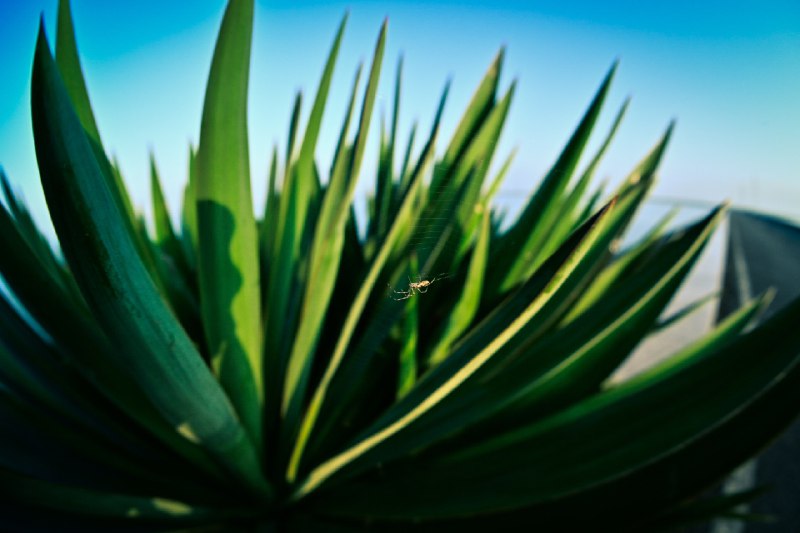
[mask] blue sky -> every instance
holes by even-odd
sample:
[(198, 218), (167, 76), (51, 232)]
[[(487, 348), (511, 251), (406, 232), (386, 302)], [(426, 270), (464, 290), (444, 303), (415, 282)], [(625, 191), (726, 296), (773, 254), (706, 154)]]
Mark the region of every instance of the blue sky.
[[(520, 81), (500, 149), (501, 157), (517, 145), (520, 151), (504, 188), (508, 191), (530, 191), (553, 161), (611, 63), (618, 57), (621, 64), (598, 132), (603, 132), (625, 97), (633, 96), (628, 116), (597, 177), (615, 180), (624, 176), (656, 140), (671, 119), (678, 120), (656, 195), (716, 201), (723, 199), (800, 218), (800, 3), (795, 1), (749, 2), (557, 2), (387, 2), (257, 1), (250, 93), (251, 168), (256, 201), (262, 199), (269, 150), (276, 141), (283, 150), (294, 91), (303, 89), (305, 96), (304, 120), (337, 24), (346, 10), (351, 12), (317, 157), (328, 162), (357, 62), (369, 59), (381, 21), (389, 16), (389, 35), (380, 99), (388, 112), (396, 62), (400, 52), (405, 56), (405, 85), (400, 132), (407, 132), (413, 119), (427, 130), (445, 80), (454, 81), (444, 121), (445, 133), (451, 131), (485, 69), (501, 45), (508, 47), (502, 85), (503, 89), (515, 78)], [(73, 11), (85, 74), (105, 146), (118, 158), (137, 204), (144, 206), (150, 201), (147, 186), (147, 151), (153, 149), (164, 177), (168, 199), (175, 203), (186, 176), (188, 143), (197, 141), (205, 83), (224, 1), (196, 0), (191, 3), (148, 0), (121, 2), (73, 0)], [(41, 219), (46, 219), (32, 143), (28, 97), (31, 65), (39, 14), (43, 12), (52, 44), (55, 30), (56, 0), (0, 1), (0, 32), (4, 42), (0, 60), (0, 163)]]

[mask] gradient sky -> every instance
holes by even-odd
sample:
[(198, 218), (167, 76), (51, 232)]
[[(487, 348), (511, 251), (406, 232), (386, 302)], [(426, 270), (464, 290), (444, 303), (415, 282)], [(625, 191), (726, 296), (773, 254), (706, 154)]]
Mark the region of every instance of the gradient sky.
[[(337, 24), (348, 8), (350, 16), (318, 152), (326, 169), (357, 62), (369, 60), (381, 21), (389, 16), (389, 34), (378, 108), (388, 110), (398, 55), (403, 52), (406, 67), (400, 133), (406, 132), (415, 118), (426, 132), (445, 80), (453, 80), (443, 131), (450, 133), (487, 66), (501, 46), (508, 47), (501, 89), (517, 78), (519, 84), (499, 153), (501, 158), (517, 145), (520, 150), (504, 189), (512, 194), (530, 190), (552, 163), (613, 60), (620, 58), (620, 67), (598, 130), (603, 133), (624, 97), (633, 96), (631, 109), (597, 177), (620, 180), (656, 141), (671, 119), (677, 119), (677, 127), (655, 195), (714, 201), (728, 200), (800, 219), (800, 4), (796, 0), (746, 2), (539, 1), (535, 2), (387, 2), (257, 1), (250, 90), (251, 169), (256, 202), (262, 201), (269, 152), (275, 142), (283, 149), (294, 91), (302, 89), (305, 95), (304, 122)], [(153, 149), (173, 208), (186, 178), (188, 144), (198, 140), (205, 81), (224, 4), (223, 0), (110, 2), (98, 0), (72, 0), (78, 43), (99, 127), (107, 149), (118, 158), (137, 205), (149, 204), (147, 150)], [(33, 149), (28, 96), (31, 66), (39, 15), (43, 12), (50, 41), (54, 42), (56, 0), (0, 1), (0, 73), (0, 163), (41, 220), (46, 218)]]

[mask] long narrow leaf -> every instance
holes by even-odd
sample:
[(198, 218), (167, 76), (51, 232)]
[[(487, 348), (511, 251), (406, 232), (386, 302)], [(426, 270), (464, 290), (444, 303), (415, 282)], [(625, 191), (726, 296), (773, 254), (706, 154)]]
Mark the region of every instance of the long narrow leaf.
[[(310, 271), (303, 304), (302, 316), (287, 368), (282, 407), (284, 418), (283, 422), (282, 439), (285, 443), (288, 456), (291, 452), (301, 419), (301, 409), (306, 399), (306, 390), (315, 348), (323, 325), (323, 321), (333, 290), (344, 244), (344, 230), (350, 211), (341, 209), (342, 204), (349, 205), (352, 200), (362, 158), (364, 153), (368, 131), (377, 90), (384, 50), (387, 26), (384, 22), (377, 42), (363, 102), (356, 140), (349, 161), (341, 160), (340, 172), (335, 172), (326, 192), (319, 218), (310, 255)], [(344, 162), (349, 163), (345, 172)]]
[[(424, 174), (431, 160), (447, 95), (446, 90), (442, 96), (428, 141), (417, 165), (413, 172), (409, 190), (382, 245), (371, 264), (370, 268), (350, 308), (325, 373), (312, 398), (301, 425), (289, 465), (288, 477), (291, 481), (296, 475), (306, 446), (321, 410), (329, 388), (340, 366), (354, 334), (357, 325), (380, 273), (389, 259), (389, 255), (406, 227), (412, 221), (414, 205), (418, 198), (418, 194)], [(342, 398), (335, 402), (339, 409), (349, 403)], [(392, 311), (396, 312), (398, 306), (393, 306)]]
[[(286, 402), (285, 378), (297, 329), (303, 294), (303, 282), (308, 276), (309, 263), (303, 260), (308, 254), (315, 222), (319, 215), (319, 180), (315, 170), (314, 157), (318, 135), (347, 18), (345, 16), (340, 24), (326, 62), (296, 162), (292, 164), (287, 161), (285, 178), (280, 197), (279, 217), (273, 262), (270, 266), (270, 278), (268, 291), (265, 354), (267, 387), (266, 396), (267, 414), (267, 430), (271, 439), (279, 440), (277, 427)], [(270, 449), (268, 453), (276, 460), (279, 456)]]
[[(530, 275), (537, 265), (535, 256), (557, 215), (563, 193), (588, 141), (608, 92), (617, 66), (616, 62), (609, 71), (572, 136), (540, 186), (520, 214), (518, 220), (499, 244), (500, 249), (496, 252), (500, 260), (508, 263), (507, 267), (498, 264), (498, 268), (508, 268), (502, 276), (497, 276), (500, 285), (488, 287), (490, 293), (502, 293)], [(522, 249), (521, 253), (509, 254), (509, 248)]]
[[(417, 379), (418, 369), (417, 358), (419, 331), (419, 324), (418, 299), (412, 293), (405, 296), (406, 311), (403, 318), (403, 344), (400, 351), (397, 387), (397, 398), (401, 400), (414, 386)], [(409, 268), (412, 276), (418, 276), (419, 272), (416, 258), (412, 257)]]
[(586, 224), (584, 234), (576, 235), (573, 242), (565, 244), (563, 254), (553, 260), (552, 270), (543, 276), (541, 291), (522, 313), (515, 319), (480, 352), (447, 360), (452, 362), (452, 370), (441, 365), (436, 368), (443, 369), (440, 379), (429, 379), (430, 385), (415, 395), (410, 394), (400, 403), (366, 432), (366, 436), (346, 450), (314, 469), (294, 493), (294, 498), (301, 498), (341, 470), (347, 468), (350, 474), (379, 459), (383, 447), (394, 444), (399, 433), (413, 427), (413, 423), (450, 394), (484, 364), (542, 308), (578, 264), (581, 258), (590, 248), (602, 225), (601, 220), (609, 211), (610, 205), (594, 219)]
[[(141, 260), (132, 237), (126, 229), (124, 215), (115, 201), (98, 163), (94, 152), (74, 111), (50, 52), (42, 26), (40, 30), (34, 64), (31, 100), (35, 143), (42, 181), (51, 215), (65, 255), (88, 304), (104, 329), (118, 346), (108, 354), (126, 368), (156, 408), (175, 429), (191, 440), (202, 443), (216, 459), (258, 492), (268, 492), (268, 488), (257, 473), (257, 459), (253, 448), (235, 415), (230, 404), (185, 333), (165, 304)], [(171, 353), (171, 358), (162, 357), (164, 352)]]
[(454, 133), (442, 159), (441, 167), (434, 175), (431, 187), (435, 190), (440, 190), (452, 166), (469, 144), (486, 115), (493, 107), (500, 75), (505, 54), (505, 50), (501, 49), (495, 57), (472, 97)]
[[(317, 505), (327, 513), (344, 515), (369, 509), (369, 516), (413, 519), (454, 517), (512, 510), (574, 497), (585, 507), (577, 507), (576, 502), (560, 510), (586, 508), (597, 514), (605, 512), (602, 502), (595, 506), (589, 496), (593, 487), (629, 476), (641, 484), (658, 471), (661, 487), (654, 483), (654, 489), (665, 495), (673, 491), (673, 475), (679, 472), (681, 482), (703, 478), (712, 470), (683, 462), (690, 457), (719, 463), (715, 455), (725, 456), (725, 462), (732, 458), (716, 434), (717, 428), (730, 436), (726, 423), (742, 428), (736, 419), (746, 413), (751, 421), (754, 404), (776, 394), (784, 397), (788, 391), (782, 383), (788, 379), (796, 386), (800, 333), (787, 330), (800, 313), (800, 299), (784, 312), (736, 343), (723, 342), (708, 350), (701, 343), (684, 360), (649, 377), (589, 398), (544, 420), (511, 433), (488, 437), (482, 445), (430, 461), (420, 460), (414, 468), (407, 463), (386, 470), (387, 482), (372, 478), (365, 493), (363, 481), (347, 483), (317, 499)], [(754, 362), (751, 351), (772, 336), (781, 340), (775, 352)], [(753, 314), (753, 306), (729, 325), (736, 334)], [(744, 364), (752, 371), (731, 373), (728, 380), (715, 379), (723, 369), (741, 369)], [(646, 491), (642, 494), (625, 493), (651, 508), (659, 499), (648, 500)], [(624, 508), (612, 502), (621, 493), (610, 491), (602, 496), (621, 513)], [(487, 493), (486, 483), (501, 476), (505, 482)], [(395, 490), (406, 485), (419, 488), (399, 498)], [(525, 522), (517, 518), (516, 524), (536, 522), (537, 512), (533, 509)], [(753, 435), (745, 448), (734, 445), (739, 453), (761, 439)], [(666, 461), (651, 469), (647, 461), (662, 457)], [(779, 425), (787, 422), (788, 410), (780, 409)], [(577, 521), (581, 518), (561, 514), (561, 520)], [(716, 450), (703, 441), (708, 437), (716, 443)], [(770, 417), (764, 417), (763, 425), (775, 425)], [(543, 511), (537, 518), (555, 517)], [(797, 405), (796, 390), (790, 405)], [(666, 470), (667, 464), (680, 470)]]
[(436, 365), (446, 358), (454, 341), (465, 331), (475, 316), (479, 307), (481, 292), (488, 259), (489, 235), (489, 214), (487, 210), (483, 214), (477, 242), (473, 250), (472, 255), (464, 282), (464, 288), (462, 293), (442, 327), (439, 339), (428, 357), (428, 364)]
[(262, 435), (261, 409), (263, 392), (260, 270), (258, 260), (258, 240), (251, 195), (247, 129), (247, 96), (253, 11), (253, 0), (236, 0), (229, 3), (223, 20), (212, 63), (205, 99), (198, 154), (197, 209), (199, 241), (198, 248), (200, 291), (203, 321), (213, 367), (257, 449), (261, 449)]
[(49, 336), (58, 345), (61, 356), (78, 370), (83, 378), (100, 392), (103, 397), (163, 442), (193, 463), (197, 469), (214, 476), (218, 475), (208, 457), (191, 443), (175, 432), (162, 418), (128, 374), (105, 355), (114, 350), (106, 335), (93, 320), (82, 296), (73, 294), (70, 287), (63, 284), (55, 271), (48, 270), (16, 230), (4, 208), (0, 210), (0, 246), (9, 253), (0, 254), (0, 271), (4, 280), (35, 321), (48, 332)]
[[(107, 158), (92, 109), (78, 53), (73, 22), (69, 0), (59, 1), (57, 28), (55, 60), (71, 102), (90, 143), (114, 199), (124, 210), (128, 230), (135, 234), (136, 220), (130, 197), (121, 178), (117, 165), (113, 165)], [(155, 265), (151, 262), (147, 262), (148, 269), (152, 276), (157, 279)], [(144, 242), (138, 239), (136, 243), (140, 254), (145, 255)]]

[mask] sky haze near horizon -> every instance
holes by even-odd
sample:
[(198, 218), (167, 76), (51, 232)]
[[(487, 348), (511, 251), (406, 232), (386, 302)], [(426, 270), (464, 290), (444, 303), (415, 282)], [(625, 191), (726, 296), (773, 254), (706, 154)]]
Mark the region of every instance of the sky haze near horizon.
[[(672, 119), (678, 124), (662, 167), (655, 195), (707, 201), (731, 200), (735, 203), (800, 218), (800, 2), (776, 1), (635, 3), (631, 2), (459, 2), (442, 0), (435, 2), (381, 2), (257, 1), (251, 65), (249, 116), (252, 180), (257, 207), (262, 202), (270, 151), (275, 143), (283, 153), (295, 91), (303, 89), (303, 126), (334, 34), (344, 12), (350, 12), (317, 153), (322, 171), (328, 166), (358, 60), (369, 63), (381, 21), (388, 16), (389, 32), (377, 105), (359, 191), (370, 188), (380, 112), (389, 114), (397, 61), (402, 52), (405, 66), (399, 135), (403, 148), (412, 122), (419, 119), (420, 133), (427, 132), (445, 81), (453, 80), (443, 124), (443, 139), (448, 138), (485, 70), (501, 47), (507, 48), (500, 91), (519, 81), (494, 167), (516, 146), (520, 149), (503, 189), (513, 195), (527, 195), (555, 160), (611, 64), (619, 58), (620, 65), (589, 152), (598, 144), (626, 96), (633, 97), (627, 116), (595, 179), (622, 179), (657, 141)], [(148, 152), (154, 152), (173, 211), (187, 176), (188, 145), (197, 143), (206, 79), (225, 2), (221, 0), (196, 0), (188, 10), (185, 3), (144, 0), (135, 3), (71, 0), (78, 45), (97, 121), (107, 150), (118, 159), (136, 204), (149, 211)], [(29, 105), (30, 73), (39, 15), (43, 12), (51, 48), (55, 39), (56, 0), (0, 1), (0, 33), (5, 41), (0, 66), (6, 78), (0, 89), (0, 164), (39, 217), (46, 217), (33, 148)]]

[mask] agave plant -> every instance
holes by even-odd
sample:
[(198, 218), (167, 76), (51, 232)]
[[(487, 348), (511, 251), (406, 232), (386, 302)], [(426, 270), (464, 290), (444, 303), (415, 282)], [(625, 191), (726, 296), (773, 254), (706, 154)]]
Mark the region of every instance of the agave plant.
[(285, 152), (273, 151), (265, 212), (256, 218), (251, 199), (246, 111), (253, 0), (229, 1), (210, 70), (198, 148), (192, 151), (179, 231), (174, 230), (153, 161), (153, 233), (130, 203), (120, 171), (103, 148), (81, 72), (68, 2), (61, 2), (54, 59), (42, 26), (34, 57), (31, 99), (35, 143), (42, 184), (61, 250), (53, 250), (4, 176), (5, 205), (0, 210), (0, 268), (6, 288), (0, 299), (0, 424), (0, 487), (4, 530), (224, 530), (307, 531), (649, 529), (726, 511), (753, 493), (700, 501), (693, 499), (766, 444), (797, 414), (800, 401), (800, 300), (757, 327), (751, 326), (769, 296), (750, 303), (697, 342), (640, 375), (614, 385), (606, 380), (640, 342), (664, 323), (663, 312), (724, 214), (723, 206), (688, 227), (670, 230), (661, 223), (636, 244), (620, 250), (618, 243), (653, 185), (672, 127), (612, 194), (589, 190), (592, 177), (626, 110), (625, 102), (596, 153), (577, 171), (617, 67), (613, 65), (554, 165), (513, 221), (505, 221), (490, 204), (510, 164), (510, 156), (494, 175), (494, 156), (515, 88), (498, 89), (503, 53), (492, 63), (442, 153), (436, 150), (447, 88), (423, 144), (413, 129), (402, 151), (397, 129), (403, 64), (398, 68), (390, 128), (382, 124), (374, 192), (362, 221), (352, 204), (365, 151), (384, 53), (385, 25), (380, 32), (356, 123), (351, 131), (361, 69), (357, 74), (332, 161), (320, 165), (314, 154), (345, 22), (338, 29), (303, 134), (299, 136), (301, 100), (296, 101)]

